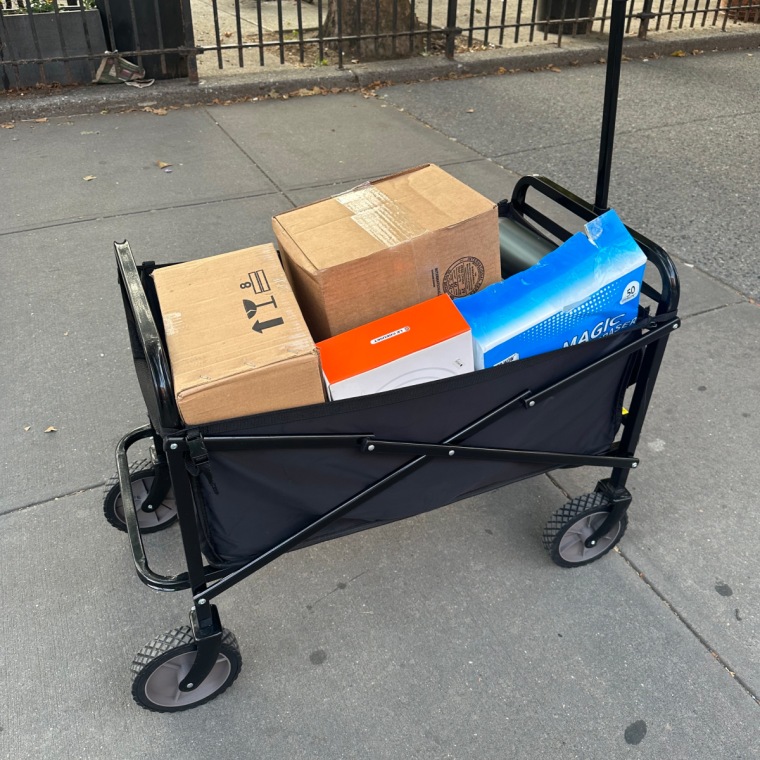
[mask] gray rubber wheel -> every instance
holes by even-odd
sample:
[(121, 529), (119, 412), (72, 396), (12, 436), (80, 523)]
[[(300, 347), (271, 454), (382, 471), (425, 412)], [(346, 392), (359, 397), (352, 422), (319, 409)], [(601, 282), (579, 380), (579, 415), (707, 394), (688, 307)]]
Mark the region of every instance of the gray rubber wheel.
[[(168, 527), (177, 520), (177, 511), (175, 499), (171, 488), (156, 509), (150, 512), (146, 512), (140, 509), (149, 493), (154, 476), (154, 470), (152, 465), (147, 459), (130, 464), (130, 478), (132, 485), (132, 492), (137, 508), (138, 523), (141, 533), (149, 533), (159, 531)], [(118, 477), (114, 476), (105, 486), (103, 507), (106, 520), (117, 529), (127, 532), (124, 508)]]
[(157, 637), (139, 651), (132, 662), (131, 669), (133, 675), (132, 694), (136, 702), (145, 709), (160, 712), (175, 712), (190, 709), (212, 700), (228, 688), (238, 676), (242, 665), (242, 660), (235, 636), (224, 628), (220, 654), (209, 676), (194, 690), (186, 692), (180, 690), (179, 685), (189, 671), (195, 659), (196, 644), (191, 628), (184, 626)]
[(599, 493), (591, 493), (574, 499), (555, 512), (546, 524), (542, 539), (545, 547), (556, 564), (563, 567), (578, 567), (597, 560), (613, 549), (623, 536), (627, 527), (627, 513), (625, 513), (617, 524), (592, 547), (587, 547), (584, 542), (606, 518), (610, 510), (610, 504), (606, 497)]

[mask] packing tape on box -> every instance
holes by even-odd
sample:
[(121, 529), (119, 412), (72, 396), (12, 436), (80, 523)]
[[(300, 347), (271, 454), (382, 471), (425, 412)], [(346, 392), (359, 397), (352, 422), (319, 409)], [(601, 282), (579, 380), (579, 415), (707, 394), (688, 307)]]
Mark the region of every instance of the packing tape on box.
[(352, 212), (352, 220), (365, 231), (385, 246), (390, 248), (426, 233), (426, 229), (421, 225), (403, 208), (375, 186), (366, 184), (333, 197)]

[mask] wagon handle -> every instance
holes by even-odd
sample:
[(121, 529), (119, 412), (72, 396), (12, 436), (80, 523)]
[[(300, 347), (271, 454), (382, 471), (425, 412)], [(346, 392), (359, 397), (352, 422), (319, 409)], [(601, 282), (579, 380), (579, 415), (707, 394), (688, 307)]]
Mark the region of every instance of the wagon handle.
[(603, 112), (594, 210), (598, 215), (608, 210), (608, 198), (617, 109), (617, 105), (621, 70), (624, 33), (626, 0), (612, 0), (611, 19), (608, 48)]

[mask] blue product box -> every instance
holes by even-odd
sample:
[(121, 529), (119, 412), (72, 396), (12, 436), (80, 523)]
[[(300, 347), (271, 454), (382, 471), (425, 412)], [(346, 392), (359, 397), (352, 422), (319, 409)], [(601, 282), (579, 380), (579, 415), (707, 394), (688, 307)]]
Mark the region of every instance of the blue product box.
[(455, 304), (471, 327), (474, 345), (475, 369), (481, 369), (584, 342), (616, 332), (635, 324), (646, 257), (614, 211), (610, 210), (585, 226), (585, 232), (579, 232), (528, 269), (472, 295), (454, 300)]

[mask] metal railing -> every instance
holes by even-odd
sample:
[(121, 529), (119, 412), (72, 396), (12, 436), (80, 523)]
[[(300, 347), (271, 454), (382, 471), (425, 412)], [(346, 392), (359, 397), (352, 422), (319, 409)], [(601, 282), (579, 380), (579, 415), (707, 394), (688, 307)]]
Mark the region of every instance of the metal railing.
[[(4, 89), (41, 85), (73, 84), (131, 78), (199, 78), (198, 61), (209, 75), (213, 70), (271, 65), (338, 65), (367, 60), (441, 54), (453, 59), (460, 51), (515, 47), (544, 41), (561, 46), (566, 39), (607, 32), (612, 0), (312, 0), (100, 0), (0, 0), (0, 81)], [(628, 0), (626, 33), (645, 38), (649, 32), (710, 27), (725, 30), (729, 24), (760, 23), (760, 0)], [(111, 79), (103, 75), (107, 63)]]

